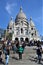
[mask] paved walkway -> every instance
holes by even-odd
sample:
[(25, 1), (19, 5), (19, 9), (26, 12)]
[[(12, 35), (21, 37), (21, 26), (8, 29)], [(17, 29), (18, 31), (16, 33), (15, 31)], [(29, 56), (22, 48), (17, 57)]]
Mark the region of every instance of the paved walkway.
[[(10, 56), (9, 65), (43, 65), (43, 60), (42, 62), (41, 60), (42, 64), (38, 64), (38, 62), (36, 62), (36, 51), (32, 49), (34, 48), (32, 47), (26, 47), (24, 51), (23, 58), (22, 60), (18, 60), (18, 54), (14, 54), (16, 55), (12, 54)], [(3, 56), (4, 61), (5, 63), (5, 60)], [(0, 64), (0, 65), (4, 65), (2, 64)]]

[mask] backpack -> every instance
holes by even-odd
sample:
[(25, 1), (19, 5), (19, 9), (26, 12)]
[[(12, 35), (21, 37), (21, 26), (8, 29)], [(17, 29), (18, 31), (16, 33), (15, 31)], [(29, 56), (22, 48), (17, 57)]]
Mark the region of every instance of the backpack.
[(21, 46), (19, 46), (18, 51), (19, 53), (23, 53), (23, 47)]

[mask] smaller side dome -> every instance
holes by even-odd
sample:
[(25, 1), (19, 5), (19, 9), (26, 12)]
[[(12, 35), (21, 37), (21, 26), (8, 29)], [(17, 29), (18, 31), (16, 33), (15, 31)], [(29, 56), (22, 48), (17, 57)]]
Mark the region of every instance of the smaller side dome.
[(13, 21), (10, 21), (9, 26), (12, 26), (13, 25)]
[(14, 21), (13, 23), (13, 18), (11, 17), (10, 21), (7, 28), (12, 28)]
[(11, 17), (9, 24), (9, 26), (12, 26), (13, 24), (13, 17)]
[(33, 21), (32, 20), (32, 16), (30, 19), (30, 26), (34, 27), (35, 25)]

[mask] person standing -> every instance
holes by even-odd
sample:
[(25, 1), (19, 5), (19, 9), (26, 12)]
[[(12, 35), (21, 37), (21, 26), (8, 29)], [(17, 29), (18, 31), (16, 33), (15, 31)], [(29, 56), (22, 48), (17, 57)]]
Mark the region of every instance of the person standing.
[(5, 65), (8, 65), (9, 61), (9, 57), (10, 53), (9, 46), (7, 46), (6, 49), (6, 58)]
[(38, 42), (37, 45), (37, 53), (38, 59), (38, 63), (41, 63), (42, 53), (42, 48), (40, 44), (40, 42)]
[(19, 59), (22, 59), (23, 48), (22, 45), (19, 45), (18, 49)]
[(2, 62), (2, 56), (1, 58), (2, 53), (2, 49), (0, 47), (0, 62)]

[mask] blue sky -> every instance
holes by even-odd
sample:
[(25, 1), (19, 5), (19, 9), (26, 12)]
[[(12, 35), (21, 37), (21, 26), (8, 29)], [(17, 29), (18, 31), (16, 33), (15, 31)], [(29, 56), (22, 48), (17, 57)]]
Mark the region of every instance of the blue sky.
[(22, 8), (28, 20), (29, 20), (30, 17), (32, 17), (34, 23), (40, 35), (43, 35), (43, 0), (0, 0), (0, 28), (6, 29), (8, 24), (10, 20), (11, 15), (15, 20), (17, 13), (18, 13), (21, 6), (22, 6)]

